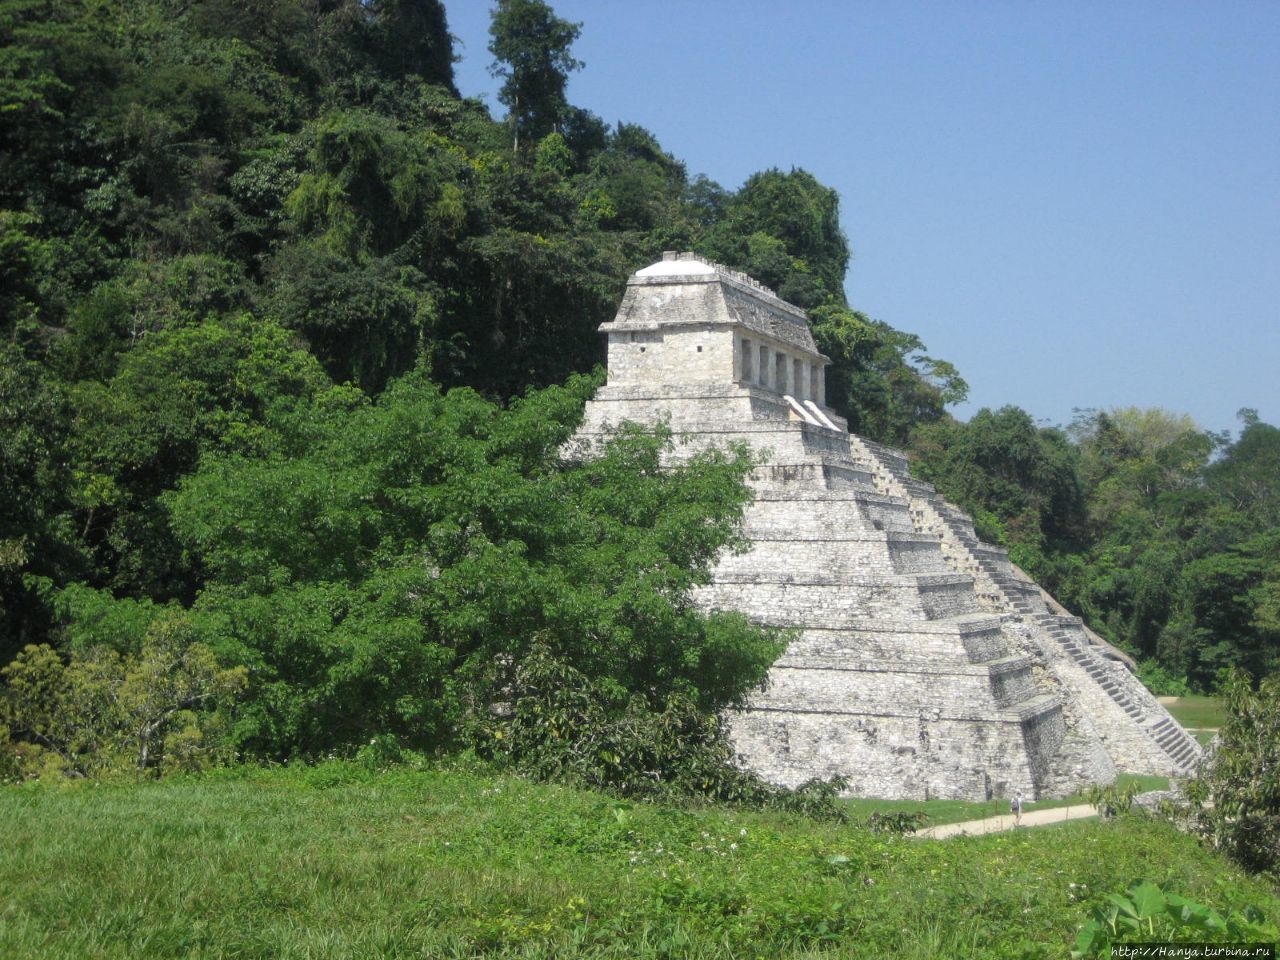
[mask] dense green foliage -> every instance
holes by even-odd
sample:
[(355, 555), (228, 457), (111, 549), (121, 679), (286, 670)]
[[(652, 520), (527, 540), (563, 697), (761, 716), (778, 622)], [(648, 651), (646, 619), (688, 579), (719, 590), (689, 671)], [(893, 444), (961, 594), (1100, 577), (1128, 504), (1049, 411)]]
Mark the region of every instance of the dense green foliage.
[(1126, 943), (1265, 944), (1274, 943), (1280, 931), (1256, 906), (1248, 905), (1242, 910), (1229, 910), (1223, 913), (1174, 893), (1168, 893), (1150, 881), (1140, 880), (1132, 884), (1124, 894), (1112, 893), (1106, 902), (1095, 907), (1092, 918), (1082, 927), (1071, 955), (1072, 959), (1114, 956), (1112, 945)]
[(494, 75), (504, 78), (498, 99), (509, 109), (508, 122), (513, 130), (513, 150), (519, 152), (522, 139), (525, 144), (536, 143), (548, 134), (559, 131), (570, 110), (565, 94), (568, 73), (584, 65), (571, 56), (570, 51), (581, 30), (581, 24), (571, 24), (555, 16), (551, 8), (540, 0), (497, 0), (492, 15), (490, 52), (495, 56)]
[[(1280, 625), (1280, 431), (1251, 418), (1233, 444), (1171, 419), (1125, 411), (1088, 418), (1068, 433), (1038, 429), (1019, 411), (984, 412), (962, 425), (944, 412), (967, 391), (957, 371), (917, 339), (852, 309), (843, 292), (849, 253), (835, 193), (802, 169), (759, 171), (734, 191), (689, 173), (647, 129), (606, 123), (565, 98), (579, 30), (540, 0), (495, 3), (490, 44), (506, 117), (457, 94), (445, 7), (434, 0), (0, 0), (0, 522), (0, 662), (56, 691), (42, 708), (13, 685), (6, 723), (28, 773), (39, 749), (55, 752), (72, 772), (121, 766), (124, 719), (92, 705), (161, 662), (187, 663), (154, 639), (191, 647), (192, 682), (244, 668), (248, 677), (207, 702), (174, 692), (139, 769), (204, 763), (193, 737), (261, 758), (324, 754), (387, 737), (422, 750), (471, 749), (635, 793), (669, 781), (634, 774), (687, 757), (681, 787), (742, 796), (759, 786), (709, 773), (727, 754), (711, 715), (759, 681), (780, 640), (733, 617), (698, 615), (688, 599), (716, 552), (733, 546), (747, 459), (731, 452), (659, 472), (664, 434), (624, 431), (591, 464), (559, 462), (600, 357), (596, 327), (613, 316), (627, 273), (679, 247), (747, 271), (809, 311), (818, 345), (830, 356), (829, 401), (863, 436), (913, 446), (920, 468), (1110, 637), (1144, 657), (1149, 676), (1171, 688), (1208, 688), (1226, 667), (1274, 672)], [(525, 724), (520, 706), (594, 719), (572, 758)], [(43, 719), (55, 702), (103, 718), (92, 737), (59, 738)], [(575, 680), (555, 704), (519, 684), (536, 664)]]
[[(1273, 928), (1280, 911), (1276, 893), (1195, 840), (1154, 819), (1082, 820), (1051, 827), (942, 841), (919, 841), (791, 815), (644, 804), (477, 770), (372, 773), (364, 762), (340, 762), (270, 771), (248, 769), (141, 785), (24, 786), (0, 791), (0, 954), (7, 956), (138, 958), (183, 956), (279, 958), (516, 956), (538, 958), (810, 958), (874, 957), (1008, 959), (1065, 957), (1084, 924), (1139, 877), (1227, 917), (1261, 910)], [(1218, 939), (1222, 931), (1197, 931), (1189, 939)]]
[[(538, 723), (539, 700), (524, 695), (521, 678), (539, 658), (567, 665), (583, 680), (580, 695), (602, 729), (617, 721), (648, 751), (645, 764), (622, 764), (592, 782), (638, 793), (632, 771), (643, 768), (687, 793), (716, 792), (707, 776), (734, 777), (749, 791), (756, 782), (726, 769), (729, 753), (713, 715), (759, 683), (781, 648), (777, 638), (735, 614), (701, 614), (689, 598), (722, 548), (732, 547), (747, 494), (742, 478), (753, 461), (745, 452), (706, 452), (673, 471), (660, 466), (670, 439), (663, 431), (624, 429), (579, 461), (564, 462), (561, 452), (598, 380), (582, 376), (500, 407), (464, 388), (444, 393), (421, 373), (400, 378), (374, 401), (351, 385), (273, 404), (254, 419), (219, 415), (220, 437), (211, 438), (197, 464), (156, 500), (175, 548), (200, 581), (191, 602), (122, 598), (81, 584), (53, 591), (69, 665), (47, 647), (32, 647), (10, 666), (3, 698), (10, 734), (28, 760), (19, 774), (42, 770), (35, 747), (55, 750), (78, 773), (114, 765), (113, 729), (100, 704), (118, 684), (103, 673), (157, 672), (154, 637), (165, 637), (173, 676), (189, 669), (194, 689), (249, 687), (227, 730), (225, 703), (209, 704), (228, 743), (249, 756), (280, 758), (348, 750), (377, 737), (437, 753), (469, 745), (533, 766), (544, 749), (512, 733)], [(588, 730), (574, 725), (558, 748), (589, 749), (592, 763), (629, 748), (622, 742), (589, 747)], [(675, 710), (694, 734), (665, 743), (649, 735)], [(202, 694), (174, 693), (164, 715), (196, 709)], [(706, 755), (699, 769), (673, 770), (695, 743)], [(51, 731), (57, 716), (87, 718), (66, 736)], [(130, 354), (130, 361), (169, 339), (164, 331)], [(239, 672), (219, 675), (212, 657)]]
[(172, 615), (156, 619), (149, 627), (137, 655), (121, 655), (101, 645), (66, 664), (50, 646), (30, 646), (0, 672), (5, 684), (0, 702), (0, 724), (18, 740), (0, 737), (0, 775), (19, 777), (31, 774), (101, 776), (127, 769), (143, 775), (154, 770), (196, 770), (231, 759), (227, 735), (228, 709), (247, 683), (246, 667), (220, 668), (208, 646), (191, 640), (184, 617)]
[(306, 411), (280, 421), (275, 448), (265, 455), (208, 456), (168, 501), (174, 529), (210, 574), (194, 609), (223, 657), (252, 665), (261, 695), (240, 721), (244, 742), (269, 755), (322, 751), (390, 732), (422, 747), (450, 746), (468, 720), (498, 702), (534, 643), (609, 684), (614, 695), (691, 696), (706, 710), (718, 709), (758, 682), (778, 650), (772, 640), (737, 616), (698, 614), (687, 597), (720, 549), (730, 542), (746, 496), (741, 480), (749, 458), (709, 452), (677, 472), (658, 469), (665, 438), (650, 432), (625, 431), (584, 463), (566, 468), (558, 458), (596, 381), (583, 377), (513, 403), (505, 412), (467, 389), (443, 393), (421, 375), (399, 380), (373, 404), (350, 388), (335, 388)]

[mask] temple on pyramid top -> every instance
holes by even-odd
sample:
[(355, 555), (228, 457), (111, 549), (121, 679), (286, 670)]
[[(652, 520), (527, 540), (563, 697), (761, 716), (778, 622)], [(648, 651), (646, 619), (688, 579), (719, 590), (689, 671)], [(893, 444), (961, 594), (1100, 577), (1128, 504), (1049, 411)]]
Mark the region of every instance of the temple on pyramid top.
[(745, 419), (797, 419), (830, 429), (842, 429), (825, 403), (825, 368), (831, 361), (818, 351), (804, 312), (744, 274), (689, 253), (666, 252), (663, 259), (632, 274), (616, 318), (599, 329), (607, 336), (608, 384), (612, 387), (675, 385), (735, 389)]
[(626, 422), (666, 427), (674, 439), (664, 457), (672, 464), (725, 444), (749, 446), (757, 458), (748, 480), (753, 496), (743, 516), (744, 549), (721, 556), (691, 599), (704, 610), (736, 610), (754, 622), (788, 631), (789, 646), (770, 671), (767, 685), (724, 717), (740, 763), (770, 781), (794, 787), (816, 777), (842, 777), (850, 793), (873, 797), (986, 799), (1021, 791), (1029, 798), (1067, 795), (1090, 783), (1111, 782), (1118, 772), (1181, 776), (1194, 768), (1202, 753), (1196, 741), (1174, 721), (1109, 647), (1014, 566), (1003, 548), (981, 542), (969, 518), (910, 473), (906, 455), (847, 432), (847, 422), (825, 404), (825, 369), (831, 361), (817, 350), (805, 313), (743, 274), (688, 253), (669, 253), (630, 276), (617, 316), (600, 327), (608, 342), (608, 379), (589, 402), (565, 457), (590, 456)]

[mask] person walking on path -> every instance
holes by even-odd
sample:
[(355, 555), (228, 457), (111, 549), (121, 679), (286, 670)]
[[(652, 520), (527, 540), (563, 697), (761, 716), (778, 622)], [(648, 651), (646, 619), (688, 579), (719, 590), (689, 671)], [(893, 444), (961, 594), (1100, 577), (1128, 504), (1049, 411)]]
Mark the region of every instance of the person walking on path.
[(1011, 810), (1013, 814), (1015, 827), (1020, 826), (1021, 824), (1023, 801), (1023, 793), (1019, 789), (1011, 802)]

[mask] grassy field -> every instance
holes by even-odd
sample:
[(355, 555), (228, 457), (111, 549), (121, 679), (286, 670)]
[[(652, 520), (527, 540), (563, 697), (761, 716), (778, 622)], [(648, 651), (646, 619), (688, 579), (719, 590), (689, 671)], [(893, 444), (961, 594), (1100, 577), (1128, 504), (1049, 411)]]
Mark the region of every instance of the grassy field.
[(1256, 904), (1272, 920), (1280, 915), (1280, 898), (1165, 824), (1145, 820), (1087, 821), (984, 837), (921, 842), (790, 816), (647, 806), (477, 771), (451, 770), (370, 774), (353, 765), (336, 763), (300, 770), (258, 770), (140, 785), (0, 788), (0, 956), (7, 958), (308, 958), (516, 956), (530, 958), (982, 957), (1062, 956), (1088, 909), (1139, 876), (1219, 908)]
[(1226, 706), (1221, 698), (1195, 695), (1178, 698), (1164, 706), (1183, 727), (1201, 730), (1209, 730), (1221, 727), (1226, 719)]

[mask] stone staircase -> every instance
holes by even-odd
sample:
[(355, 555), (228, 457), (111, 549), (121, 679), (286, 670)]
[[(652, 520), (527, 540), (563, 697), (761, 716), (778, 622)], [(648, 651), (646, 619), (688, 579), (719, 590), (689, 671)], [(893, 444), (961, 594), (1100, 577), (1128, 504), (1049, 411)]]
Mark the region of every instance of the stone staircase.
[(1008, 600), (976, 554), (980, 542), (967, 516), (946, 502), (932, 485), (911, 476), (906, 456), (901, 452), (866, 439), (850, 435), (851, 452), (870, 470), (877, 488), (884, 493), (906, 499), (910, 504), (911, 516), (917, 528), (939, 536), (944, 559), (957, 571), (974, 576), (974, 589), (984, 607), (994, 612), (1005, 612)]
[(1052, 638), (1066, 655), (1090, 676), (1127, 715), (1156, 743), (1172, 762), (1174, 775), (1186, 775), (1194, 771), (1203, 756), (1202, 749), (1194, 737), (1178, 724), (1121, 662), (1108, 658), (1098, 645), (1091, 643), (1079, 618), (1046, 612), (1033, 614), (1031, 619), (1040, 629), (1042, 634)]
[(904, 453), (852, 435), (849, 442), (854, 456), (866, 464), (879, 491), (907, 499), (916, 528), (939, 536), (944, 557), (953, 569), (973, 576), (976, 595), (986, 609), (1013, 615), (1082, 672), (1097, 689), (1168, 758), (1168, 773), (1181, 776), (1192, 773), (1204, 755), (1199, 743), (1166, 712), (1124, 664), (1125, 658), (1105, 644), (1093, 642), (1081, 618), (1053, 612), (1035, 584), (1016, 573), (1006, 549), (981, 542), (968, 516), (942, 498), (932, 485), (912, 477)]

